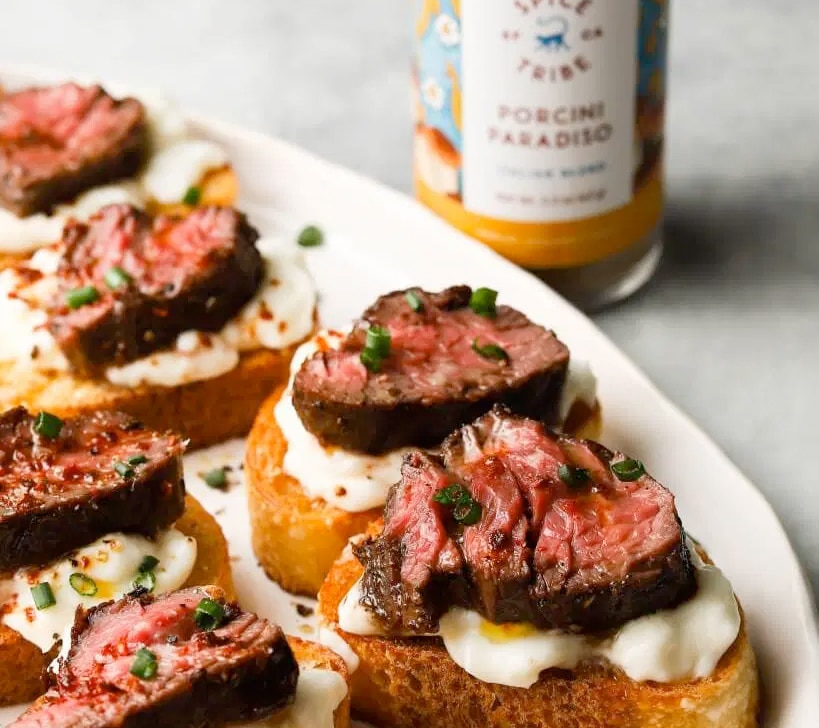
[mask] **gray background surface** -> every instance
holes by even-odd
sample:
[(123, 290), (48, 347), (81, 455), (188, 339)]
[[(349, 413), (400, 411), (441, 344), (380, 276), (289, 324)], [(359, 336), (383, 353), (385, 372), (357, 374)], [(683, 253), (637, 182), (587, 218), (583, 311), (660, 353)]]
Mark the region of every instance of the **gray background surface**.
[[(595, 317), (598, 323), (668, 395), (700, 423), (767, 495), (785, 524), (817, 592), (819, 588), (819, 332), (819, 76), (819, 6), (812, 0), (677, 0), (672, 17), (672, 68), (669, 139), (669, 199), (666, 255), (654, 282), (636, 298)], [(187, 106), (285, 138), (400, 189), (410, 191), (408, 75), (411, 0), (232, 0), (142, 0), (128, 3), (105, 0), (4, 0), (0, 5), (0, 61), (38, 63), (165, 89)], [(703, 472), (703, 490), (711, 485)]]

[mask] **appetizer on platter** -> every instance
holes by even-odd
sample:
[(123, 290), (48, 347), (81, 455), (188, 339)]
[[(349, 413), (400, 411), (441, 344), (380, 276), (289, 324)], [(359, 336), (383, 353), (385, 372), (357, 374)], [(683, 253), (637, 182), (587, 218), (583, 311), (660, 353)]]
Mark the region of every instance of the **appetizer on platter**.
[(556, 336), (511, 307), (496, 304), (496, 291), (459, 286), (433, 293), (414, 288), (381, 296), (349, 333), (321, 332), (294, 355), (290, 385), (275, 392), (262, 408), (248, 440), (246, 466), (254, 549), (266, 573), (291, 592), (314, 595), (350, 537), (364, 531), (380, 514), (390, 486), (398, 480), (401, 461), (409, 446), (435, 446), (452, 430), (502, 402), (513, 410), (576, 433), (593, 434), (600, 425), (594, 377), (585, 363), (571, 360), (568, 349)]
[(199, 204), (232, 205), (237, 198), (237, 182), (225, 151), (213, 141), (193, 137), (183, 116), (162, 99), (141, 101), (133, 97), (115, 98), (98, 85), (79, 85), (72, 82), (5, 92), (0, 87), (0, 268), (58, 239), (68, 218), (85, 219), (106, 203), (127, 203), (146, 207), (154, 212), (184, 212)]
[(242, 213), (228, 207), (198, 207), (185, 217), (149, 214), (126, 203), (103, 207), (87, 221), (69, 220), (58, 244), (41, 249), (31, 257), (0, 273), (0, 318), (7, 327), (0, 345), (0, 402), (70, 416), (100, 409), (124, 410), (153, 427), (179, 429), (196, 448), (246, 434), (261, 403), (275, 386), (285, 381), (293, 348), (313, 332), (316, 293), (299, 253), (280, 241), (261, 238)]
[(404, 459), (401, 479), (391, 491), (382, 522), (354, 541), (351, 553), (338, 561), (319, 593), (320, 615), (350, 646), (360, 663), (353, 677), (353, 708), (365, 719), (395, 728), (446, 727), (574, 728), (578, 726), (692, 728), (753, 728), (757, 725), (758, 677), (742, 613), (728, 581), (683, 529), (671, 493), (646, 473), (642, 463), (590, 441), (552, 433), (540, 423), (497, 408), (449, 436), (436, 454), (413, 450)]
[(181, 465), (185, 442), (177, 433), (150, 430), (121, 413), (97, 412), (65, 421), (48, 412), (30, 413), (19, 407), (0, 416), (0, 706), (33, 699), (44, 691), (43, 675), (59, 641), (71, 627), (77, 607), (89, 608), (140, 588), (147, 593), (161, 593), (187, 585), (217, 584), (232, 594), (231, 570), (225, 540), (215, 520), (190, 496), (186, 497)]
[(123, 726), (172, 726), (176, 728), (219, 728), (226, 726), (266, 728), (296, 726), (316, 728), (347, 728), (349, 724), (348, 676), (342, 660), (325, 648), (295, 639), (289, 645), (280, 628), (226, 600), (224, 592), (215, 586), (188, 588), (156, 598), (139, 592), (79, 613), (54, 668), (55, 675), (51, 689), (12, 724), (9, 728), (119, 728)]

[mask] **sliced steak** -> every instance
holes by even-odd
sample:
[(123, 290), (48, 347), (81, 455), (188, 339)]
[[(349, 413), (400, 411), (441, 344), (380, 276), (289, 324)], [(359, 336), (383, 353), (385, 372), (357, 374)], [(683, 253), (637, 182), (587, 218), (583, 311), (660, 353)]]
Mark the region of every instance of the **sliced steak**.
[[(87, 222), (72, 221), (67, 224), (63, 238), (65, 249), (58, 273), (58, 294), (50, 306), (48, 327), (74, 368), (81, 374), (94, 376), (110, 365), (121, 365), (172, 345), (180, 333), (189, 330), (217, 332), (254, 296), (264, 277), (264, 262), (255, 244), (258, 234), (243, 214), (231, 208), (207, 207), (195, 209), (187, 218), (160, 216), (153, 218), (130, 205), (113, 205), (102, 208)], [(96, 291), (96, 299), (73, 309), (68, 304), (72, 292), (88, 287)], [(115, 288), (106, 279), (113, 271), (126, 274)]]
[(182, 461), (184, 443), (179, 435), (148, 430), (127, 415), (102, 412), (65, 421), (57, 438), (36, 433), (36, 418), (21, 407), (0, 415), (0, 572), (26, 566), (42, 565), (71, 550), (88, 544), (109, 533), (123, 531), (152, 536), (177, 520), (184, 510), (185, 491)]
[[(436, 294), (413, 289), (386, 294), (370, 307), (338, 350), (320, 351), (306, 361), (294, 379), (293, 403), (305, 427), (326, 444), (375, 454), (406, 445), (435, 446), (452, 430), (489, 410), (495, 403), (504, 403), (514, 411), (555, 425), (569, 359), (568, 349), (550, 332), (509, 306), (498, 306), (493, 316), (480, 315), (470, 308), (471, 288), (459, 285)], [(373, 325), (389, 329), (392, 347), (379, 372), (369, 371), (360, 358), (366, 342), (368, 328)], [(481, 355), (475, 348), (501, 347), (503, 358)], [(411, 305), (406, 294), (416, 297), (421, 308)]]
[[(158, 598), (132, 595), (79, 614), (72, 631), (72, 643), (66, 658), (60, 662), (54, 686), (9, 728), (199, 728), (217, 728), (236, 721), (260, 721), (293, 701), (299, 668), (280, 628), (225, 601), (223, 593), (214, 587), (181, 590)], [(195, 619), (196, 606), (206, 597), (218, 603), (224, 611), (224, 621), (215, 629), (206, 632)], [(148, 650), (155, 658), (156, 674), (141, 677), (131, 673), (139, 650)]]
[(134, 98), (114, 99), (99, 86), (82, 87), (71, 82), (61, 85), (28, 89), (0, 96), (0, 204), (19, 216), (49, 212), (57, 204), (69, 201), (90, 188), (135, 175), (147, 158), (149, 142), (145, 108)]
[[(361, 603), (378, 618), (387, 631), (430, 632), (446, 609), (455, 606), (474, 609), (496, 623), (528, 621), (539, 627), (581, 631), (599, 631), (613, 628), (639, 616), (672, 607), (692, 596), (697, 582), (672, 494), (641, 469), (618, 477), (611, 468), (632, 460), (592, 442), (549, 433), (541, 423), (496, 409), (451, 435), (443, 444), (434, 481), (428, 477), (423, 501), (414, 494), (418, 486), (411, 463), (422, 455), (408, 454), (401, 479), (389, 495), (383, 534), (354, 548), (364, 567)], [(458, 523), (453, 510), (446, 511), (433, 499), (443, 484), (459, 484), (481, 508), (472, 525)], [(441, 543), (452, 544), (457, 553), (446, 560), (456, 568), (442, 568), (438, 556)]]

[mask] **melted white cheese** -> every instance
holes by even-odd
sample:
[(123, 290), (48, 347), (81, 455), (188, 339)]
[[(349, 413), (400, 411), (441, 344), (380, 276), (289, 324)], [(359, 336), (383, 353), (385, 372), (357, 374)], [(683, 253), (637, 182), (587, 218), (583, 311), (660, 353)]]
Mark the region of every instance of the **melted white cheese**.
[(192, 139), (184, 117), (177, 108), (160, 96), (141, 96), (147, 112), (148, 128), (153, 150), (145, 171), (139, 179), (93, 188), (85, 192), (70, 204), (58, 206), (52, 215), (36, 214), (21, 218), (6, 210), (0, 209), (0, 252), (20, 254), (59, 240), (67, 218), (86, 219), (105, 204), (126, 203), (142, 206), (150, 199), (164, 203), (180, 203), (188, 189), (200, 183), (207, 172), (226, 166), (229, 162), (226, 152), (213, 141)]
[[(453, 609), (442, 617), (438, 634), (453, 661), (480, 681), (527, 688), (537, 682), (542, 671), (551, 668), (573, 669), (582, 662), (602, 658), (622, 670), (634, 681), (670, 682), (708, 677), (736, 638), (740, 628), (740, 613), (730, 584), (718, 568), (704, 563), (697, 554), (693, 544), (689, 544), (697, 575), (698, 591), (691, 599), (673, 609), (665, 610), (630, 621), (605, 638), (588, 635), (578, 635), (556, 630), (537, 630), (529, 625), (495, 625), (471, 610)], [(377, 635), (382, 634), (372, 615), (359, 604), (360, 587), (357, 583), (340, 603), (338, 621), (340, 629), (354, 634)]]
[[(0, 581), (0, 600), (3, 622), (46, 653), (73, 623), (77, 606), (88, 608), (131, 592), (143, 558), (151, 554), (160, 560), (155, 570), (157, 594), (178, 589), (186, 582), (193, 569), (197, 554), (197, 543), (174, 528), (160, 532), (154, 541), (137, 535), (117, 533), (108, 535), (42, 568), (20, 569)], [(40, 582), (48, 582), (55, 597), (55, 605), (41, 610), (35, 608), (30, 588)], [(70, 586), (70, 576), (74, 573), (83, 573), (95, 581), (98, 589), (96, 596), (82, 596)]]
[(250, 723), (237, 724), (234, 728), (331, 728), (335, 725), (334, 716), (335, 711), (347, 695), (348, 690), (347, 683), (341, 675), (334, 671), (301, 666), (294, 703), (283, 711), (267, 719)]
[(190, 187), (194, 186), (205, 176), (208, 171), (226, 166), (229, 160), (225, 150), (214, 142), (198, 139), (177, 141), (159, 150), (151, 158), (141, 179), (142, 186), (150, 198), (159, 202), (171, 204), (180, 202)]
[[(283, 470), (298, 481), (307, 495), (312, 498), (321, 498), (329, 504), (347, 512), (360, 512), (384, 506), (390, 488), (399, 478), (403, 457), (410, 448), (402, 448), (376, 456), (353, 452), (336, 447), (326, 447), (304, 427), (292, 403), (292, 381), (304, 362), (318, 350), (318, 340), (332, 348), (337, 348), (347, 333), (322, 331), (296, 351), (292, 361), (290, 384), (275, 407), (276, 421), (287, 443), (287, 450), (283, 463)], [(593, 408), (596, 400), (596, 379), (588, 363), (571, 358), (560, 408), (561, 419), (565, 419), (572, 405), (579, 400)]]
[[(257, 243), (266, 267), (264, 282), (255, 296), (220, 333), (210, 334), (188, 331), (178, 337), (173, 347), (153, 354), (120, 367), (109, 367), (105, 376), (112, 384), (127, 387), (146, 385), (169, 387), (215, 378), (235, 368), (239, 362), (240, 353), (264, 348), (280, 349), (302, 340), (312, 331), (316, 298), (315, 287), (300, 252), (287, 250), (285, 241), (264, 238)], [(0, 272), (0, 321), (4, 321), (8, 335), (0, 338), (0, 362), (12, 362), (18, 366), (43, 370), (68, 370), (68, 364), (46, 327), (46, 315), (40, 307), (53, 289), (54, 279), (49, 276), (56, 271), (60, 256), (58, 247), (48, 247), (36, 252), (26, 265), (47, 275), (34, 285), (21, 286), (19, 274), (11, 268)]]

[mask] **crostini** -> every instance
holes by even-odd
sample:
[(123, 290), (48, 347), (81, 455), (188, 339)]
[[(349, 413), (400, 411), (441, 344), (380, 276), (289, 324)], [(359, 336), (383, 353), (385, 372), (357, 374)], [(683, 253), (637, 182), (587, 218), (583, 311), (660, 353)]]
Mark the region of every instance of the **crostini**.
[(247, 441), (246, 468), (254, 550), (266, 573), (289, 591), (313, 596), (351, 536), (362, 532), (380, 515), (389, 487), (398, 480), (402, 458), (409, 446), (434, 446), (458, 426), (489, 410), (497, 402), (572, 432), (592, 436), (600, 427), (600, 410), (596, 400), (595, 379), (587, 364), (570, 358), (568, 349), (556, 336), (511, 307), (496, 304), (496, 291), (457, 286), (433, 294), (416, 288), (381, 296), (349, 333), (322, 332), (298, 350), (291, 365), (291, 383), (275, 392), (262, 407)]
[(238, 185), (225, 150), (213, 141), (193, 137), (183, 116), (163, 99), (114, 98), (98, 85), (63, 84), (0, 92), (0, 267), (10, 264), (42, 246), (57, 241), (68, 218), (85, 219), (105, 204), (128, 202), (158, 212), (184, 213), (197, 205), (233, 205), (238, 195)]
[(450, 436), (436, 454), (413, 450), (405, 458), (400, 481), (391, 492), (382, 522), (372, 527), (334, 567), (319, 594), (319, 613), (325, 625), (348, 643), (360, 663), (353, 676), (353, 710), (364, 719), (395, 728), (573, 728), (584, 726), (615, 728), (756, 728), (759, 680), (742, 613), (728, 581), (684, 531), (671, 493), (646, 473), (642, 463), (590, 441), (551, 433), (540, 423), (496, 409)]
[(156, 429), (179, 429), (194, 447), (202, 447), (246, 434), (263, 400), (279, 384), (286, 381), (292, 352), (314, 329), (316, 292), (299, 252), (280, 240), (261, 238), (243, 214), (230, 207), (198, 207), (185, 217), (151, 214), (125, 203), (103, 207), (86, 221), (69, 220), (59, 243), (39, 250), (32, 257), (0, 272), (0, 318), (7, 327), (0, 345), (0, 401), (68, 417), (99, 409), (124, 410)]
[(299, 640), (287, 640), (280, 628), (230, 602), (219, 588), (211, 586), (183, 589), (157, 598), (138, 592), (79, 613), (53, 670), (52, 688), (8, 728), (55, 726), (62, 728), (119, 728), (123, 726), (173, 726), (177, 728), (217, 728), (240, 725), (244, 728), (284, 726), (311, 728), (347, 728), (349, 724), (349, 677), (342, 660), (324, 647)]
[(226, 542), (216, 521), (186, 493), (182, 473), (183, 439), (176, 433), (149, 430), (128, 416), (118, 413), (96, 413), (65, 421), (46, 411), (34, 415), (19, 407), (0, 415), (0, 706), (32, 700), (44, 691), (44, 669), (53, 657), (55, 645), (71, 625), (77, 607), (91, 607), (141, 587), (147, 593), (168, 591), (187, 585), (216, 584), (232, 595), (233, 588)]

